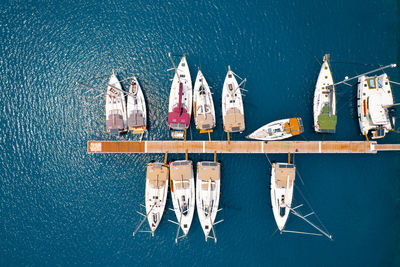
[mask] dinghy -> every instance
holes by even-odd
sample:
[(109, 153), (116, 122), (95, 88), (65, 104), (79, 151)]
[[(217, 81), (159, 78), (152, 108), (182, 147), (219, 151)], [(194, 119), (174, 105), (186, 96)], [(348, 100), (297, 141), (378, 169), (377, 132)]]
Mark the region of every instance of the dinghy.
[(121, 133), (126, 132), (127, 128), (127, 117), (125, 96), (123, 92), (122, 87), (120, 82), (116, 76), (113, 71), (108, 84), (106, 95), (106, 104), (105, 108), (106, 112), (106, 125), (107, 131), (113, 135), (117, 135)]
[(137, 78), (133, 75), (131, 82), (127, 99), (127, 112), (128, 116), (127, 120), (128, 128), (131, 131), (135, 134), (143, 134), (147, 127), (147, 122), (146, 105), (143, 93), (139, 83), (138, 82)]
[(293, 136), (301, 134), (304, 130), (302, 120), (301, 118), (294, 117), (294, 118), (278, 120), (267, 124), (258, 129), (245, 138), (267, 141), (274, 140), (280, 140), (292, 137)]
[(270, 189), (272, 208), (274, 217), (279, 230), (282, 232), (284, 228), (290, 212), (292, 203), (294, 183), (296, 171), (294, 164), (284, 163), (272, 163), (271, 180), (271, 191)]
[(235, 77), (235, 74), (231, 70), (229, 65), (228, 67), (228, 71), (224, 82), (222, 94), (222, 105), (223, 127), (225, 132), (243, 132), (245, 129), (244, 110), (241, 91), (238, 83)]
[(196, 127), (200, 132), (205, 131), (209, 131), (213, 129), (216, 124), (216, 120), (214, 106), (211, 92), (208, 84), (205, 78), (200, 70), (198, 70), (197, 76), (195, 81), (193, 99), (193, 106), (194, 116)]
[(145, 202), (147, 218), (151, 231), (152, 235), (153, 235), (159, 224), (163, 215), (166, 203), (168, 190), (169, 170), (168, 165), (162, 163), (157, 162), (148, 164), (147, 168), (146, 179), (146, 191)]
[(183, 56), (177, 68), (176, 69), (174, 65), (175, 73), (172, 83), (171, 88), (169, 100), (168, 117), (168, 125), (170, 129), (175, 130), (181, 131), (187, 129), (190, 124), (192, 105), (192, 83), (189, 68), (185, 56)]
[(357, 100), (359, 125), (361, 133), (366, 136), (371, 135), (372, 139), (382, 138), (394, 127), (395, 119), (389, 112), (389, 108), (393, 106), (393, 97), (389, 79), (386, 73), (382, 74), (382, 75), (370, 77), (364, 76), (358, 77), (358, 83)]
[(177, 223), (182, 230), (185, 237), (190, 229), (194, 213), (195, 205), (195, 187), (192, 161), (188, 160), (178, 160), (180, 161), (175, 161), (170, 164), (171, 192), (173, 205), (175, 213), (178, 223)]
[(315, 89), (314, 96), (313, 110), (314, 116), (314, 128), (316, 132), (323, 133), (335, 133), (336, 129), (337, 120), (336, 111), (336, 101), (335, 88), (329, 64), (329, 54), (326, 54), (323, 59), (323, 63), (318, 77)]
[[(208, 238), (213, 238), (216, 243), (216, 236), (214, 230), (214, 223), (218, 210), (220, 191), (220, 163), (216, 162), (203, 161), (197, 163), (196, 191), (197, 212), (205, 237), (206, 242)], [(212, 236), (210, 236), (210, 231), (214, 232)]]

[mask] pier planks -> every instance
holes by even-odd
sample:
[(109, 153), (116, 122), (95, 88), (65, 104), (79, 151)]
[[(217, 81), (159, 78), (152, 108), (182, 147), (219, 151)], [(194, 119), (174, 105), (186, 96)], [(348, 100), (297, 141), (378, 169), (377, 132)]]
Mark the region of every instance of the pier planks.
[(269, 142), (255, 141), (230, 141), (230, 144), (226, 141), (141, 141), (88, 141), (88, 153), (182, 153), (188, 152), (189, 153), (254, 153), (343, 153), (375, 153), (378, 151), (400, 151), (400, 144), (377, 144), (376, 142), (356, 141), (273, 141)]

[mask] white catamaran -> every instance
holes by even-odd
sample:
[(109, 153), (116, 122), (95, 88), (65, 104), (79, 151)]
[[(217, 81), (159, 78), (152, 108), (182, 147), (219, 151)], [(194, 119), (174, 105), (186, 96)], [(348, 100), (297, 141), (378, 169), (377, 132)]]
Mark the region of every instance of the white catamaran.
[(128, 116), (127, 120), (128, 128), (131, 131), (135, 134), (138, 133), (143, 134), (147, 127), (147, 120), (146, 105), (144, 96), (141, 88), (137, 78), (133, 75), (131, 82), (127, 99), (127, 112)]
[(200, 132), (205, 131), (209, 131), (213, 129), (216, 125), (216, 121), (214, 105), (210, 88), (205, 78), (200, 70), (198, 70), (197, 76), (195, 81), (193, 99), (193, 104), (194, 116), (196, 127)]
[[(220, 193), (220, 163), (216, 162), (204, 161), (197, 163), (196, 191), (197, 211), (202, 228), (205, 236), (206, 242), (208, 238), (213, 238), (215, 242), (217, 241), (214, 228), (214, 223), (218, 210), (219, 201)], [(211, 236), (209, 235), (212, 230), (213, 235)]]
[[(174, 209), (178, 223), (177, 223), (182, 230), (185, 237), (190, 229), (194, 213), (195, 205), (195, 184), (194, 179), (193, 166), (192, 161), (188, 160), (178, 160), (180, 161), (175, 161), (170, 164), (171, 192)], [(178, 238), (177, 235), (176, 242)], [(178, 232), (179, 234), (179, 227)]]
[(187, 129), (190, 124), (192, 108), (192, 82), (189, 69), (185, 55), (184, 55), (181, 60), (177, 68), (174, 66), (175, 72), (172, 83), (170, 93), (169, 99), (168, 116), (168, 125), (170, 129), (175, 130), (181, 131)]
[(258, 129), (245, 138), (251, 139), (267, 141), (274, 140), (280, 140), (288, 138), (297, 135), (301, 134), (304, 130), (301, 118), (294, 117), (294, 118), (278, 120), (267, 124)]
[(386, 73), (381, 75), (372, 77), (362, 76), (358, 78), (357, 107), (358, 105), (358, 116), (361, 133), (366, 136), (371, 133), (371, 139), (383, 138), (394, 126), (395, 118), (390, 116), (388, 108), (393, 107), (393, 97), (389, 79)]
[[(235, 77), (235, 74), (231, 70), (229, 65), (228, 67), (228, 71), (224, 82), (222, 94), (222, 105), (223, 127), (225, 132), (243, 132), (245, 129), (244, 110), (242, 98), (241, 89)], [(244, 82), (245, 80), (241, 81)]]
[(314, 128), (316, 132), (325, 133), (335, 133), (336, 129), (337, 120), (336, 111), (336, 99), (335, 88), (332, 75), (329, 64), (329, 54), (326, 54), (323, 59), (323, 62), (317, 81), (314, 94), (313, 112), (314, 116)]
[(108, 132), (114, 135), (118, 135), (120, 133), (126, 132), (127, 128), (127, 117), (125, 96), (123, 92), (121, 84), (116, 76), (113, 71), (108, 84), (106, 95), (106, 104), (105, 108), (106, 112), (106, 127)]
[(271, 180), (271, 191), (270, 189), (272, 208), (274, 217), (279, 230), (282, 232), (284, 228), (290, 212), (292, 203), (294, 183), (296, 173), (296, 169), (294, 164), (284, 163), (272, 163)]
[(169, 170), (168, 165), (162, 163), (156, 162), (148, 164), (147, 168), (146, 179), (146, 200), (145, 204), (146, 208), (147, 219), (149, 223), (152, 235), (153, 235), (160, 222), (163, 215), (166, 203), (168, 190)]

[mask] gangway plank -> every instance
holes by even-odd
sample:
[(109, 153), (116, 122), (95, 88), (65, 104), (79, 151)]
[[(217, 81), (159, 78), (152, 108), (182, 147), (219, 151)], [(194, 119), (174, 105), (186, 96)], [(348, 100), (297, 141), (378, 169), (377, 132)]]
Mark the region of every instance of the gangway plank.
[(272, 141), (268, 142), (258, 141), (225, 141), (88, 141), (87, 153), (181, 153), (213, 153), (237, 153), (244, 154), (271, 153), (273, 154), (286, 153), (376, 153), (379, 151), (400, 151), (400, 144), (377, 144), (376, 142), (356, 141)]

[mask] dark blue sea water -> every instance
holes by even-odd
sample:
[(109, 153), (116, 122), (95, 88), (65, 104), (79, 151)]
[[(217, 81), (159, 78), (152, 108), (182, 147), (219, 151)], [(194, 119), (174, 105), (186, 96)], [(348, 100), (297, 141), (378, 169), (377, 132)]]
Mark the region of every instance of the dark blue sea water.
[[(166, 212), (154, 238), (142, 233), (133, 238), (132, 233), (141, 218), (136, 212), (144, 201), (145, 167), (150, 160), (162, 160), (163, 155), (90, 155), (86, 153), (86, 141), (91, 140), (112, 140), (105, 132), (104, 97), (77, 85), (76, 81), (88, 80), (103, 74), (106, 78), (88, 81), (102, 90), (113, 68), (122, 78), (133, 72), (139, 78), (148, 102), (150, 131), (148, 140), (169, 139), (166, 118), (171, 72), (165, 71), (172, 66), (166, 53), (180, 54), (186, 51), (193, 78), (200, 66), (213, 90), (219, 121), (213, 140), (226, 138), (222, 131), (220, 106), (222, 86), (228, 64), (239, 75), (247, 78), (245, 103), (246, 131), (243, 135), (233, 134), (232, 140), (244, 140), (244, 135), (272, 120), (295, 116), (303, 117), (306, 132), (293, 140), (362, 140), (358, 129), (355, 98), (356, 87), (341, 86), (337, 87), (338, 126), (336, 135), (317, 135), (312, 130), (312, 96), (322, 58), (325, 53), (331, 53), (334, 81), (370, 70), (380, 64), (399, 63), (400, 27), (399, 2), (394, 0), (374, 1), (248, 1), (14, 1), (0, 2), (0, 204), (0, 266), (134, 265), (219, 266), (400, 266), (400, 153), (389, 152), (372, 155), (295, 155), (295, 161), (304, 186), (298, 177), (296, 181), (301, 191), (295, 191), (295, 204), (305, 203), (298, 192), (303, 192), (334, 239), (290, 234), (274, 234), (276, 227), (270, 206), (269, 191), (269, 164), (264, 155), (217, 155), (222, 164), (221, 211), (217, 217), (225, 221), (215, 227), (219, 243), (206, 242), (196, 215), (188, 237), (174, 244), (176, 226), (166, 220), (175, 218), (172, 211)], [(291, 230), (310, 231), (308, 225), (291, 215), (286, 228)], [(400, 143), (400, 136), (391, 132), (383, 142)], [(399, 68), (386, 71), (392, 80), (400, 81)], [(212, 159), (212, 155), (189, 154), (193, 161)], [(188, 138), (198, 140), (208, 138), (191, 130)], [(269, 155), (271, 160), (286, 161), (288, 155)], [(400, 86), (392, 86), (396, 101), (400, 102)], [(171, 154), (168, 160), (183, 159), (183, 155)]]

